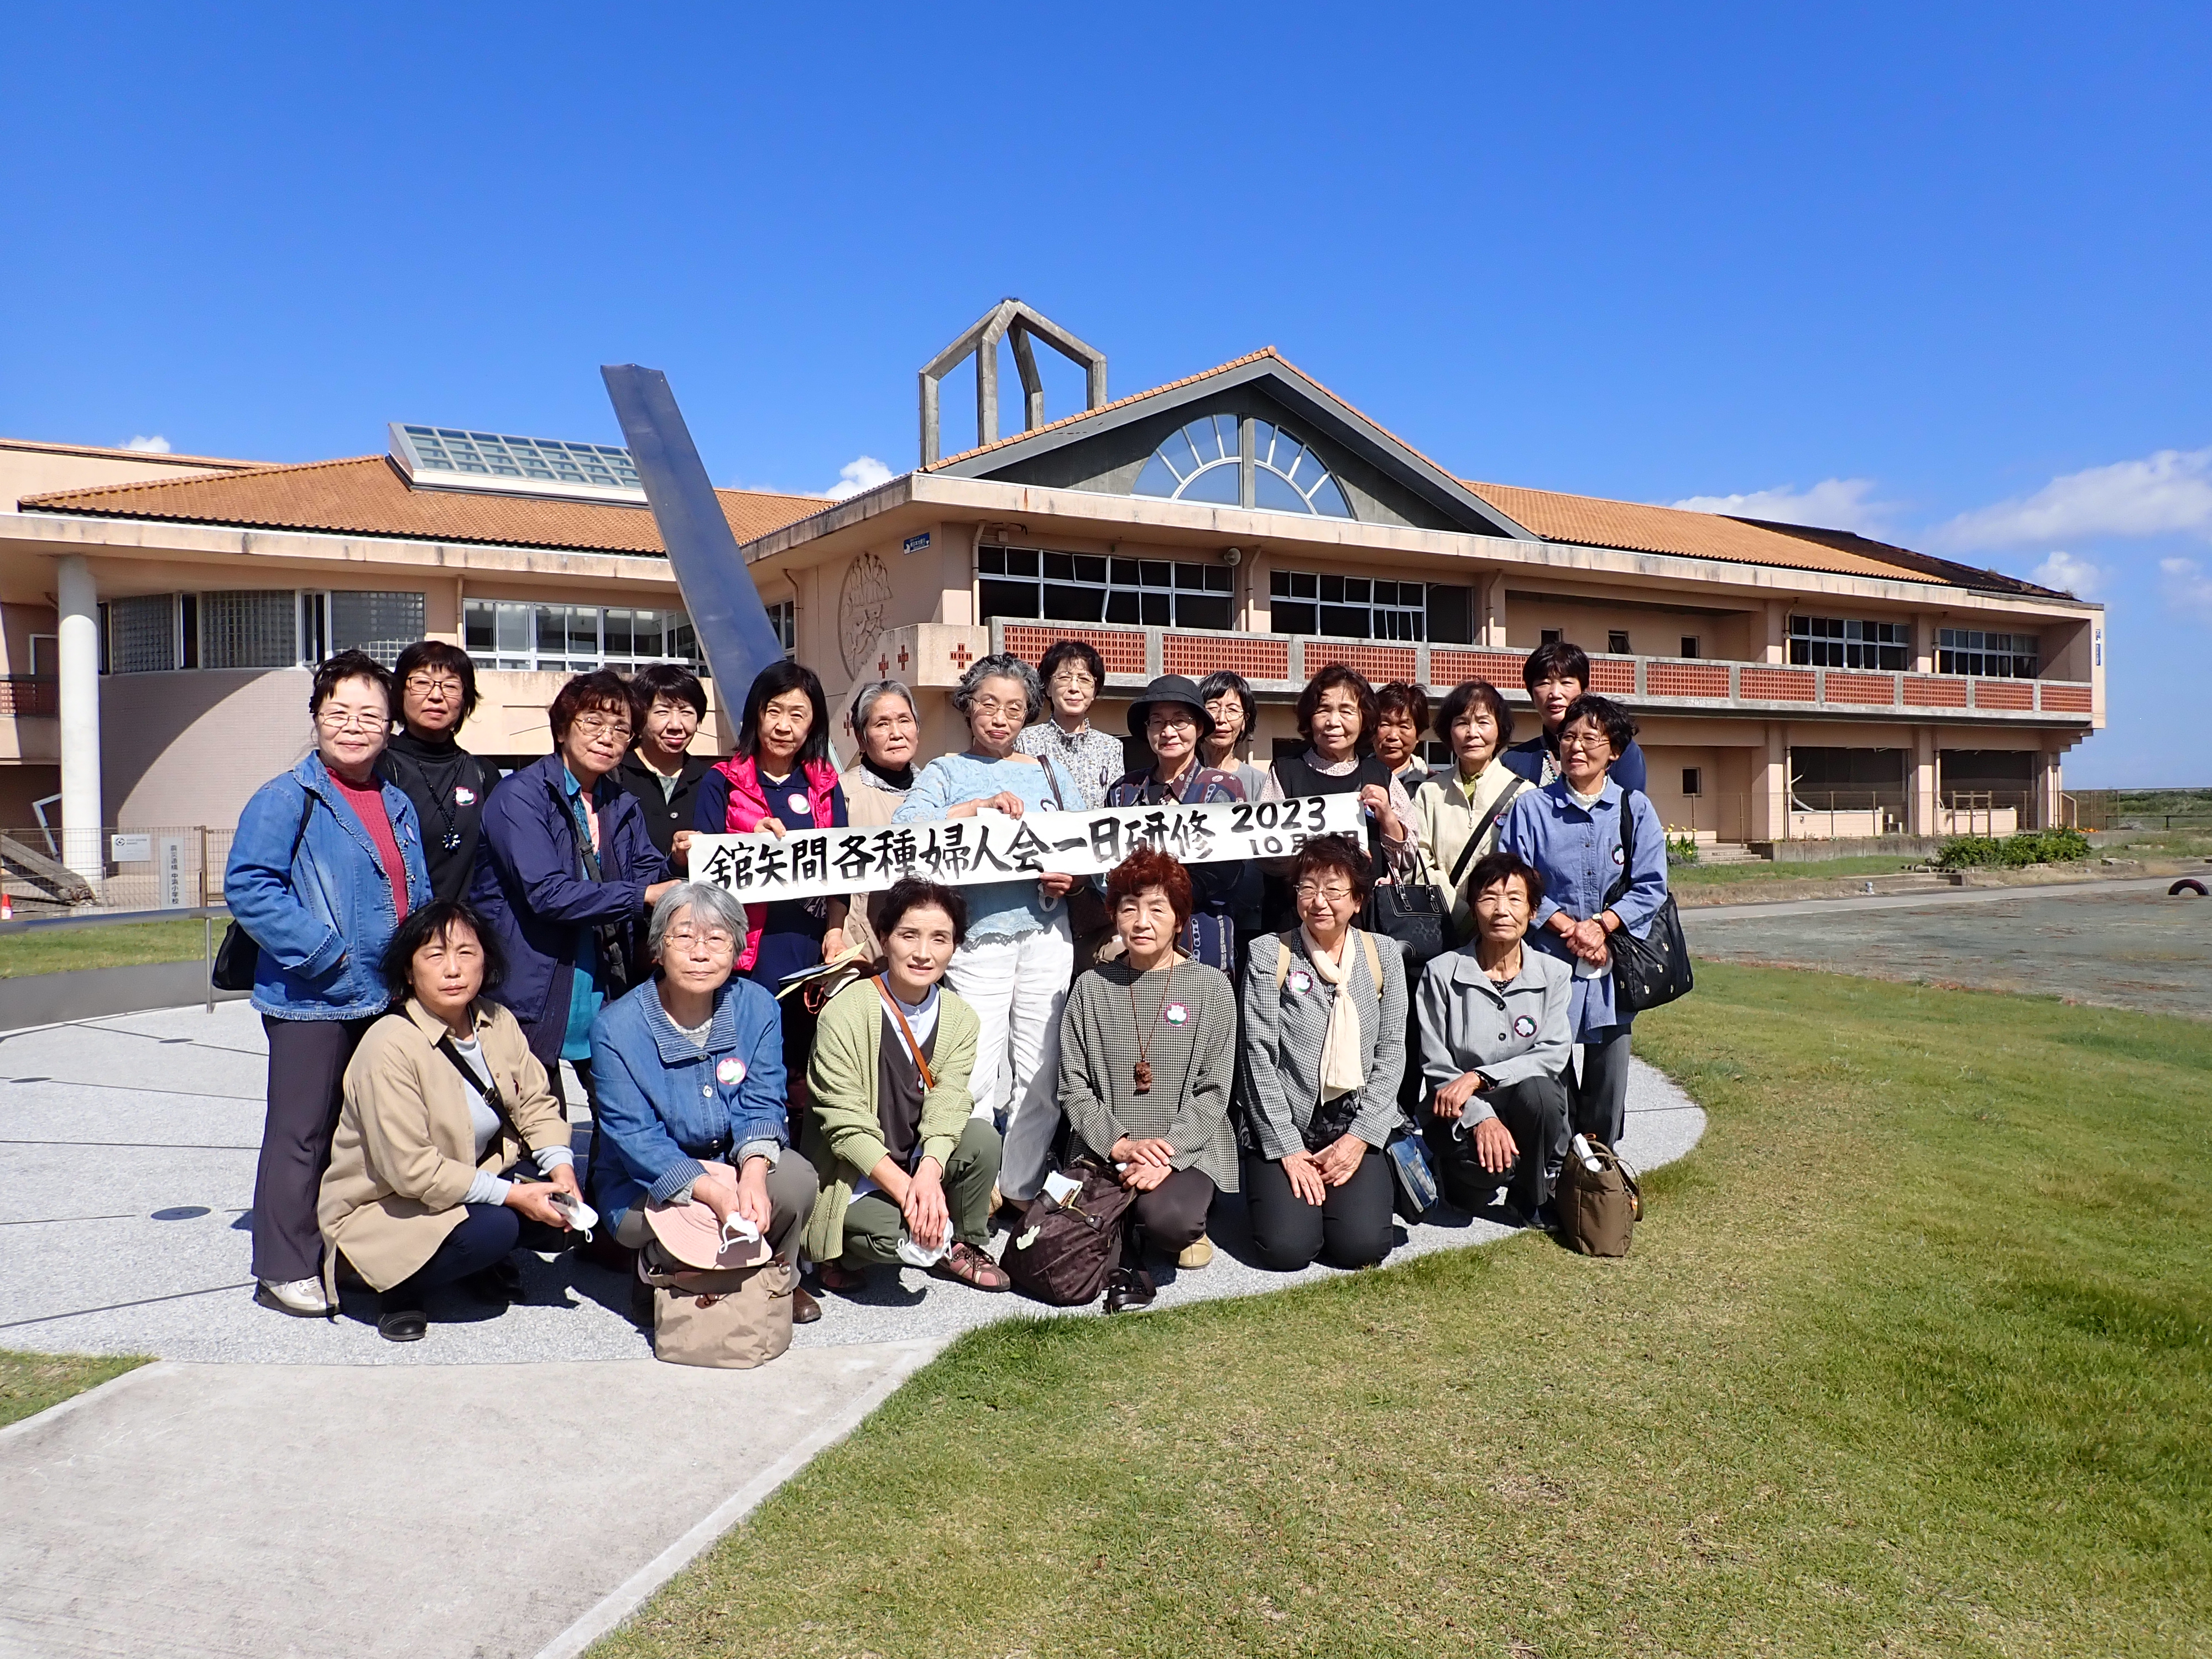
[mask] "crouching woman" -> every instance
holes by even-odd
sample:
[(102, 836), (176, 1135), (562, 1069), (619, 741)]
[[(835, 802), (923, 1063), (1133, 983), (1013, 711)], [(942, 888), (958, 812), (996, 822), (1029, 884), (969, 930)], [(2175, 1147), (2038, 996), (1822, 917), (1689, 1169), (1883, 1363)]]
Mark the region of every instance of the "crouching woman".
[(929, 1272), (991, 1292), (1008, 1290), (1012, 1280), (987, 1253), (992, 1189), (1000, 1167), (1000, 1139), (990, 1120), (974, 1116), (970, 1082), (981, 1028), (975, 1011), (940, 982), (966, 932), (967, 904), (952, 889), (909, 877), (875, 899), (867, 921), (883, 953), (876, 975), (849, 985), (829, 1001), (817, 1024), (809, 1071), (811, 1105), (805, 1148), (822, 1188), (806, 1230), (806, 1255), (819, 1263), (823, 1285), (834, 1291), (859, 1289), (871, 1267), (895, 1265), (907, 1257), (940, 1253)]
[[(788, 1146), (781, 1011), (768, 990), (732, 973), (748, 928), (744, 906), (725, 890), (702, 882), (675, 884), (653, 906), (647, 945), (659, 974), (605, 1008), (592, 1027), (591, 1049), (603, 1146), (594, 1149), (592, 1196), (619, 1243), (637, 1249), (651, 1237), (647, 1206), (704, 1204), (720, 1224), (742, 1217), (787, 1265), (793, 1263), (817, 1194), (814, 1172)], [(793, 1321), (806, 1323), (820, 1312), (803, 1290), (794, 1292)]]
[(1447, 1200), (1469, 1211), (1488, 1210), (1501, 1185), (1512, 1218), (1525, 1224), (1549, 1224), (1551, 1186), (1569, 1145), (1569, 1099), (1565, 1073), (1571, 1052), (1572, 972), (1566, 963), (1522, 943), (1546, 890), (1541, 877), (1517, 855), (1494, 852), (1476, 863), (1469, 880), (1476, 933), (1473, 945), (1428, 963), (1417, 997), (1421, 1056), (1429, 1104), (1422, 1128), (1440, 1164), (1440, 1181)]
[[(504, 1302), (520, 1294), (520, 1279), (507, 1258), (516, 1248), (566, 1249), (568, 1220), (554, 1195), (577, 1196), (566, 1117), (513, 1013), (479, 995), (498, 975), (489, 931), (463, 902), (438, 899), (410, 913), (390, 940), (383, 971), (400, 1011), (385, 1016), (367, 1031), (347, 1068), (330, 1164), (319, 1187), (319, 1220), (325, 1243), (325, 1292), (335, 1306), (338, 1256), (380, 1295), (379, 1333), (390, 1341), (419, 1340), (426, 1333), (425, 1292), (461, 1280), (487, 1301)], [(544, 1181), (524, 1177), (516, 1166), (528, 1154)]]

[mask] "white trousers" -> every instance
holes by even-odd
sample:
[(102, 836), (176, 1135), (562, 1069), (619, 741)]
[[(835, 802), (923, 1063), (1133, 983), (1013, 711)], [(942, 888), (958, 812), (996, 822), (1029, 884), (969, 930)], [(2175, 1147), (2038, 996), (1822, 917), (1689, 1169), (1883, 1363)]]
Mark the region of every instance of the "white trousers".
[(975, 1100), (974, 1116), (994, 1121), (1005, 1138), (999, 1185), (1004, 1196), (1024, 1200), (1035, 1195), (1046, 1176), (1060, 1117), (1057, 1096), (1060, 1022), (1073, 969), (1073, 946), (1064, 909), (1048, 927), (1012, 939), (969, 943), (957, 952), (946, 975), (955, 993), (975, 1009), (981, 1026), (971, 1086)]

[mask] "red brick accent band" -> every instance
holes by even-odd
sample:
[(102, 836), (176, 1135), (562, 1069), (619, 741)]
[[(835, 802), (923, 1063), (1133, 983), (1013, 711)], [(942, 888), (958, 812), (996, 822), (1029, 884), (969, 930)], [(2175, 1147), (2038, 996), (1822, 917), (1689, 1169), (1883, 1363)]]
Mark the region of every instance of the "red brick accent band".
[(1729, 696), (1729, 670), (1725, 665), (1653, 662), (1647, 665), (1645, 672), (1647, 695), (1656, 698), (1705, 698), (1725, 699)]
[(2040, 706), (2045, 711), (2089, 714), (2094, 711), (2093, 686), (2087, 684), (2044, 682), (2039, 684)]
[(1432, 685), (1449, 688), (1466, 680), (1480, 678), (1508, 695), (1515, 695), (1522, 685), (1522, 672), (1526, 656), (1504, 652), (1431, 647), (1430, 673)]
[(1637, 694), (1636, 663), (1632, 659), (1591, 658), (1590, 662), (1590, 681), (1588, 690), (1610, 697), (1633, 696)]
[(1896, 705), (1897, 695), (1893, 680), (1888, 675), (1851, 673), (1831, 669), (1825, 676), (1826, 701), (1833, 703), (1888, 707)]
[(1903, 681), (1903, 698), (1906, 705), (1936, 708), (1966, 708), (1968, 700), (1966, 680), (1959, 678), (1907, 675)]
[(1343, 643), (1310, 639), (1304, 647), (1304, 665), (1309, 679), (1323, 667), (1340, 663), (1354, 669), (1376, 686), (1393, 681), (1411, 682), (1417, 671), (1418, 656), (1411, 647), (1383, 647)]
[(1216, 672), (1233, 672), (1250, 680), (1284, 682), (1290, 678), (1288, 639), (1256, 639), (1216, 634), (1166, 634), (1163, 635), (1163, 671), (1200, 679)]
[(1086, 642), (1098, 651), (1109, 674), (1145, 675), (1145, 635), (1139, 631), (1101, 629), (1076, 625), (1056, 627), (1008, 623), (1002, 630), (1006, 651), (1035, 665), (1052, 645), (1064, 639)]
[(1811, 670), (1745, 666), (1739, 671), (1741, 696), (1747, 701), (1814, 702), (1815, 696), (1815, 677)]
[(2031, 682), (2018, 680), (1978, 678), (1973, 681), (1973, 702), (1976, 708), (2012, 710), (2030, 710), (2034, 707), (2034, 684)]

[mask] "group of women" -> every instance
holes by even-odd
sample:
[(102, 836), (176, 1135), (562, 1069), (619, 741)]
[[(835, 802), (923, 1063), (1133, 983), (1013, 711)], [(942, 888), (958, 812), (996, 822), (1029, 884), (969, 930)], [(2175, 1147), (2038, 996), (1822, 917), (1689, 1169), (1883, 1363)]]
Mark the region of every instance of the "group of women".
[[(1242, 1194), (1257, 1260), (1275, 1269), (1379, 1262), (1393, 1245), (1393, 1142), (1424, 1136), (1452, 1201), (1539, 1224), (1571, 1132), (1617, 1139), (1627, 1031), (1606, 975), (1610, 933), (1645, 928), (1665, 893), (1664, 840), (1648, 800), (1607, 779), (1635, 726), (1613, 703), (1579, 694), (1557, 712), (1554, 780), (1531, 783), (1505, 763), (1513, 718), (1494, 687), (1467, 682), (1430, 718), (1422, 692), (1326, 667), (1297, 700), (1302, 753), (1251, 761), (1256, 700), (1235, 674), (1156, 679), (1128, 710), (1140, 766), (1088, 720), (1104, 671), (1091, 646), (1064, 641), (1038, 666), (1003, 653), (973, 663), (953, 696), (967, 742), (920, 766), (921, 711), (896, 681), (859, 688), (848, 706), (853, 765), (836, 769), (819, 679), (787, 660), (753, 681), (732, 757), (711, 764), (689, 753), (707, 706), (698, 679), (677, 665), (577, 675), (550, 708), (552, 752), (499, 779), (453, 743), (477, 694), (466, 654), (435, 641), (408, 647), (393, 673), (356, 652), (323, 663), (311, 692), (315, 750), (247, 805), (226, 875), (233, 915), (260, 948), (253, 995), (270, 1038), (269, 1108), (252, 1216), (258, 1299), (289, 1314), (334, 1312), (341, 1279), (376, 1290), (386, 1337), (422, 1336), (425, 1291), (457, 1283), (494, 1302), (518, 1294), (512, 1251), (574, 1243), (580, 1218), (635, 1249), (659, 1211), (692, 1205), (841, 1291), (898, 1262), (990, 1291), (1010, 1288), (990, 1236), (1078, 1160), (1112, 1171), (1134, 1200), (1109, 1309), (1148, 1304), (1153, 1255), (1202, 1268), (1219, 1197)], [(1356, 793), (1366, 835), (1312, 840), (1291, 860), (1189, 864), (1141, 850), (1103, 878), (1057, 875), (750, 905), (680, 876), (692, 837), (1123, 805), (1274, 799)], [(1451, 949), (1412, 976), (1397, 944), (1362, 923), (1383, 882), (1442, 889)], [(780, 991), (796, 974), (850, 954), (860, 966), (823, 1006)], [(566, 1060), (583, 1088), (595, 1131), (579, 1172), (557, 1079)], [(1425, 727), (1451, 755), (1433, 775), (1417, 758)], [(818, 1318), (820, 1302), (799, 1288), (794, 1317)]]

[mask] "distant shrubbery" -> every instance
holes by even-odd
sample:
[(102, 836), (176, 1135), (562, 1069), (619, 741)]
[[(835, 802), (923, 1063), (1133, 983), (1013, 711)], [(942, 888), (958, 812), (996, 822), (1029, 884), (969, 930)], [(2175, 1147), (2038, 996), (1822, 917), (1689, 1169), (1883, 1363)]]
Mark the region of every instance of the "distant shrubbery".
[(2078, 830), (2063, 828), (2018, 834), (2003, 839), (1972, 836), (1955, 837), (1946, 841), (1936, 861), (1937, 867), (1948, 870), (1984, 866), (2017, 867), (2034, 864), (2078, 861), (2088, 856), (2091, 848), (2087, 837)]
[(1668, 860), (1670, 866), (1695, 865), (1699, 861), (1699, 850), (1694, 831), (1668, 826), (1667, 832)]

